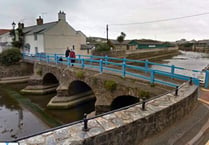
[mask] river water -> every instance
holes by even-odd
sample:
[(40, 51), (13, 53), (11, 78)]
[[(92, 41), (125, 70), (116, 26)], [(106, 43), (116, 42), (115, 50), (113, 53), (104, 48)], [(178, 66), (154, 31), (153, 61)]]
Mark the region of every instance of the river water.
[[(202, 71), (208, 64), (209, 66), (209, 54), (207, 53), (192, 52), (188, 51), (180, 51), (180, 54), (169, 59), (164, 59), (164, 60), (160, 62), (158, 62), (162, 64), (173, 65), (187, 69), (185, 70), (180, 70), (176, 69), (175, 72), (176, 73), (186, 75), (190, 75), (192, 77), (198, 77), (203, 75), (204, 77), (204, 73), (190, 71), (193, 70), (197, 70)], [(160, 70), (169, 71), (170, 73), (171, 69), (171, 68), (154, 65), (153, 64), (152, 68)]]
[(0, 141), (11, 141), (18, 138), (26, 136), (54, 127), (82, 119), (84, 113), (89, 113), (94, 111), (94, 101), (79, 105), (77, 107), (65, 110), (55, 110), (47, 109), (46, 106), (50, 99), (56, 95), (56, 93), (45, 95), (24, 95), (19, 93), (20, 90), (24, 88), (27, 84), (26, 83), (19, 84), (0, 85)]
[[(9, 85), (0, 85), (0, 141), (10, 141), (15, 139), (21, 137), (34, 134), (34, 133), (42, 131), (49, 128), (72, 122), (78, 120), (82, 119), (84, 113), (89, 113), (94, 111), (94, 105), (95, 101), (90, 102), (86, 104), (82, 104), (74, 108), (69, 109), (65, 110), (50, 110), (46, 108), (47, 104), (52, 97), (56, 95), (56, 93), (47, 95), (23, 95), (18, 92), (28, 84), (11, 84)], [(186, 68), (189, 70), (194, 69), (201, 70), (209, 64), (209, 54), (193, 52), (188, 52), (180, 51), (182, 53), (169, 59), (166, 59), (159, 63), (173, 65)], [(152, 66), (153, 68), (158, 69), (170, 71), (170, 68), (161, 67), (157, 66)]]

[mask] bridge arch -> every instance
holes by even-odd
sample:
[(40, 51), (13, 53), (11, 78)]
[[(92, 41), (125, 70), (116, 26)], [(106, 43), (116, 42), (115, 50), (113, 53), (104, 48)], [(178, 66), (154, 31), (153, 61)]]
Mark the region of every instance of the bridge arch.
[(83, 81), (79, 80), (73, 80), (69, 85), (68, 89), (68, 93), (69, 95), (73, 95), (87, 92), (91, 92), (93, 95), (93, 90), (92, 89), (88, 84)]
[(133, 96), (127, 95), (121, 95), (123, 96), (119, 96), (114, 99), (111, 104), (111, 110), (119, 109), (120, 108), (130, 105), (134, 104), (138, 102), (139, 102), (139, 98)]
[(59, 82), (57, 78), (54, 74), (50, 73), (46, 73), (43, 77), (43, 85), (51, 85), (55, 84), (58, 85), (59, 83)]

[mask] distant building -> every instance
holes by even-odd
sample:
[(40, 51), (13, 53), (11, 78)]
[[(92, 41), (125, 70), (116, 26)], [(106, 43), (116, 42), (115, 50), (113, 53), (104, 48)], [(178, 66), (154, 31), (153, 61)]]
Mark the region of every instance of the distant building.
[(91, 44), (85, 44), (81, 45), (81, 50), (86, 52), (88, 56), (89, 55), (92, 54), (92, 50), (96, 49), (95, 48), (95, 45)]
[(199, 40), (194, 43), (193, 44), (193, 50), (198, 50), (209, 49), (209, 40)]
[(81, 45), (87, 44), (86, 43), (86, 37), (81, 31), (77, 31), (71, 26), (66, 22), (66, 15), (65, 13), (60, 11), (58, 14), (58, 21), (47, 23), (43, 23), (43, 18), (39, 17), (37, 20), (37, 25), (26, 27), (25, 28), (23, 24), (19, 26), (23, 27), (24, 40), (24, 46), (23, 51), (26, 53), (32, 54), (41, 53), (49, 53), (64, 54), (65, 51), (68, 46), (70, 49), (74, 48), (75, 53), (78, 54), (87, 54), (87, 51), (81, 49)]
[(182, 44), (187, 43), (187, 40), (183, 38), (183, 39), (178, 40), (177, 39), (176, 44)]
[(129, 47), (130, 50), (145, 49), (149, 49), (162, 48), (175, 47), (175, 45), (168, 42), (164, 42), (152, 40), (142, 39), (140, 40), (132, 40), (128, 43)]
[(120, 43), (119, 41), (115, 40), (110, 40), (110, 44), (111, 43), (113, 47), (112, 46), (112, 51), (124, 51), (129, 50), (129, 45), (128, 45), (130, 41), (131, 40), (124, 40), (124, 41)]
[(0, 53), (4, 50), (5, 50), (12, 47), (12, 36), (10, 35), (10, 31), (12, 30), (8, 29), (0, 29)]

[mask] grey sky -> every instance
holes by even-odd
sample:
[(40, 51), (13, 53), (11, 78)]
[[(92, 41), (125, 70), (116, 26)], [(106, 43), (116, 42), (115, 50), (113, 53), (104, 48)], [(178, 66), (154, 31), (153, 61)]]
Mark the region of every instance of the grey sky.
[(43, 17), (45, 22), (57, 21), (57, 14), (60, 9), (66, 13), (68, 23), (77, 30), (81, 30), (87, 36), (91, 36), (106, 37), (106, 24), (109, 24), (109, 37), (115, 39), (122, 31), (127, 35), (127, 39), (138, 39), (145, 38), (150, 39), (167, 40), (171, 41), (186, 38), (187, 40), (196, 39), (209, 39), (209, 14), (196, 17), (181, 19), (173, 21), (168, 21), (155, 23), (132, 25), (112, 25), (117, 24), (135, 23), (162, 19), (173, 18), (192, 15), (209, 12), (209, 0), (133, 0), (32, 0), (0, 0), (0, 29), (5, 28), (12, 28), (11, 24), (14, 20), (17, 24), (20, 21), (25, 23), (25, 26), (33, 25), (36, 23), (35, 19), (39, 16)]

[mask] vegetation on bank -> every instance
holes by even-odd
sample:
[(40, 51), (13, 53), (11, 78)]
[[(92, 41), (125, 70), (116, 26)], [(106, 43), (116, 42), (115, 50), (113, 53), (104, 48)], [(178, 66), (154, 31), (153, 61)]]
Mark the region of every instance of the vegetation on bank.
[(93, 51), (98, 52), (105, 52), (110, 51), (110, 46), (106, 43), (98, 43), (96, 44), (95, 45), (95, 50)]
[(113, 80), (106, 80), (104, 83), (104, 85), (105, 89), (106, 89), (112, 92), (115, 90), (116, 90), (117, 85), (115, 81)]
[(0, 63), (3, 65), (7, 66), (15, 64), (21, 60), (22, 56), (20, 50), (17, 48), (10, 48), (12, 49), (8, 49), (4, 50), (1, 54), (0, 52)]

